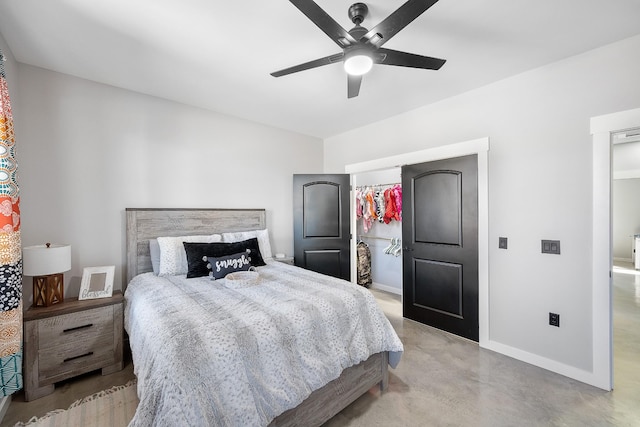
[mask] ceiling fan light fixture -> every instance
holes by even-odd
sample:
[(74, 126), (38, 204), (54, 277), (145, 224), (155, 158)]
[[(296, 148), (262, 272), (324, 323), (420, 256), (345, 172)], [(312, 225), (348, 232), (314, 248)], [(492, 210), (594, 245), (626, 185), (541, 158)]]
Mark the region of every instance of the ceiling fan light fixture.
[(344, 68), (346, 72), (350, 75), (359, 76), (363, 75), (367, 73), (371, 70), (373, 63), (372, 57), (362, 52), (355, 52), (354, 54), (347, 57), (344, 62)]
[(347, 97), (352, 98), (358, 96), (362, 80), (362, 76), (370, 71), (374, 63), (380, 64), (431, 70), (439, 70), (447, 60), (383, 48), (381, 47), (439, 0), (403, 0), (406, 2), (372, 28), (368, 29), (361, 25), (368, 14), (368, 6), (364, 3), (353, 3), (348, 10), (348, 16), (355, 26), (348, 31), (344, 28), (323, 10), (314, 0), (289, 0), (334, 42), (341, 48), (342, 52), (293, 66), (271, 73), (275, 78), (339, 62), (343, 62), (344, 69), (348, 76), (347, 81)]

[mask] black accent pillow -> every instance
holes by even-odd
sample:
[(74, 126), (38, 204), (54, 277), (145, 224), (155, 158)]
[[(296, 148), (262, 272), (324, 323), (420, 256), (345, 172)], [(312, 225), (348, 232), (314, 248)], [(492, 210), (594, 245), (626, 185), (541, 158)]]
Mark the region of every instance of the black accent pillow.
[(256, 269), (251, 265), (250, 258), (250, 250), (240, 253), (218, 257), (205, 257), (208, 269), (210, 269), (212, 279), (219, 279), (224, 278), (227, 274), (239, 271), (247, 271), (251, 269)]
[(219, 242), (211, 243), (199, 243), (183, 242), (187, 258), (188, 265), (187, 278), (191, 278), (208, 276), (209, 272), (207, 265), (207, 261), (202, 257), (217, 257), (236, 254), (250, 250), (249, 254), (252, 266), (256, 267), (266, 265), (260, 252), (257, 238), (253, 238), (242, 241), (230, 243)]

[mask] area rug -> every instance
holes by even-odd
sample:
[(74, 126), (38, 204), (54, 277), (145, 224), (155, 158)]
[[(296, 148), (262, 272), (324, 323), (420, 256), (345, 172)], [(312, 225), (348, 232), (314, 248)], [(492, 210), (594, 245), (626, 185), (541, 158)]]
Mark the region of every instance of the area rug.
[(17, 423), (15, 427), (29, 426), (48, 427), (126, 427), (132, 419), (138, 404), (136, 389), (136, 380), (132, 380), (126, 384), (102, 391), (74, 402), (67, 410), (55, 410), (40, 418), (35, 417), (24, 423)]

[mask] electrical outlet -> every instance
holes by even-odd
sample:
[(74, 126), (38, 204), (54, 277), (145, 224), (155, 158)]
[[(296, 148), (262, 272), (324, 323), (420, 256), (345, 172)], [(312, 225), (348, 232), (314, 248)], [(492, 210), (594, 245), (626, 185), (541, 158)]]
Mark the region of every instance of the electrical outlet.
[(550, 311), (549, 316), (549, 325), (559, 327), (560, 325), (560, 315), (556, 313), (551, 313)]
[(507, 238), (505, 237), (499, 237), (499, 248), (502, 249), (507, 249)]

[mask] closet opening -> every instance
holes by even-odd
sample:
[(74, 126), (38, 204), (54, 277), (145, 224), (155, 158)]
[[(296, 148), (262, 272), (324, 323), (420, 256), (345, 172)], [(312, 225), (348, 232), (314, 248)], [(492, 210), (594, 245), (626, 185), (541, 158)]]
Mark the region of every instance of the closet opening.
[(352, 200), (355, 204), (355, 232), (354, 238), (356, 242), (356, 284), (396, 294), (402, 296), (402, 262), (401, 171), (400, 166), (388, 169), (358, 173), (352, 176)]
[[(430, 148), (352, 164), (345, 165), (345, 173), (350, 175), (352, 192), (368, 178), (365, 174), (394, 170), (396, 174), (394, 178), (387, 178), (380, 176), (376, 176), (374, 181), (369, 181), (372, 184), (400, 182), (400, 172), (402, 165), (416, 164), (438, 160), (477, 154), (478, 176), (478, 263), (479, 343), (481, 347), (493, 349), (493, 344), (490, 340), (489, 317), (488, 254), (488, 162), (489, 139), (485, 137), (473, 140)], [(351, 281), (357, 284), (357, 258), (358, 226), (355, 212), (355, 197), (351, 197), (351, 263)], [(398, 259), (399, 276), (398, 283), (402, 284), (402, 260)], [(398, 237), (401, 237), (401, 224), (399, 224)], [(397, 290), (402, 293), (402, 286)], [(370, 235), (377, 237), (370, 232)]]

